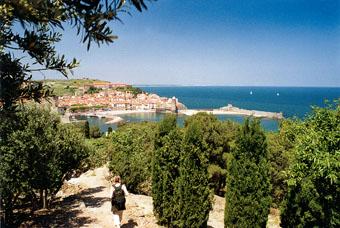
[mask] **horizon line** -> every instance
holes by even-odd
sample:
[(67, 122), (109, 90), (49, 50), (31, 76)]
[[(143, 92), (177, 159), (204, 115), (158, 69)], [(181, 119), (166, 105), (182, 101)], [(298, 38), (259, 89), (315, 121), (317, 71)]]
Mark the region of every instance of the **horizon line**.
[(325, 86), (303, 85), (220, 85), (208, 84), (206, 85), (196, 84), (153, 84), (131, 84), (132, 86), (141, 87), (274, 87), (285, 88), (289, 87), (296, 88), (340, 88), (340, 84), (339, 86), (328, 86), (330, 85)]
[(151, 83), (132, 83), (124, 82), (118, 81), (120, 82), (114, 82), (110, 80), (105, 79), (91, 78), (87, 77), (83, 78), (73, 78), (69, 77), (71, 78), (56, 78), (36, 79), (35, 81), (57, 81), (78, 80), (93, 80), (104, 81), (112, 83), (121, 83), (137, 87), (267, 87), (288, 88), (288, 87), (295, 88), (340, 88), (340, 85), (288, 85), (237, 85), (221, 84), (215, 85), (217, 84), (183, 84)]

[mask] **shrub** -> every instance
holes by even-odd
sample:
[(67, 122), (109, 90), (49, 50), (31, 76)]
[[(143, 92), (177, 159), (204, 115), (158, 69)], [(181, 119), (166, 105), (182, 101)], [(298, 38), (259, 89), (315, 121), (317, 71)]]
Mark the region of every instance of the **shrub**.
[(120, 175), (128, 188), (131, 192), (151, 195), (151, 166), (154, 147), (154, 143), (156, 127), (156, 123), (150, 123), (144, 122), (142, 123), (132, 123), (126, 124), (114, 132), (112, 134), (112, 153), (109, 167), (114, 175)]
[(91, 126), (89, 130), (89, 134), (91, 138), (97, 138), (101, 137), (101, 133), (99, 127), (97, 126)]
[(113, 131), (112, 127), (108, 127), (108, 131), (107, 129), (108, 134), (111, 134)]
[(111, 155), (113, 152), (113, 150), (112, 137), (101, 137), (99, 138), (94, 138), (88, 139), (87, 138), (86, 143), (90, 149), (89, 156), (86, 160), (86, 164), (87, 164), (89, 168), (94, 168), (99, 167), (104, 165), (108, 162), (110, 161)]
[(267, 134), (268, 150), (269, 154), (268, 158), (270, 163), (270, 172), (272, 188), (271, 193), (272, 198), (273, 202), (272, 206), (276, 208), (280, 207), (284, 198), (287, 193), (287, 176), (286, 174), (289, 168), (290, 163), (293, 158), (293, 153), (292, 149), (294, 145), (295, 141), (295, 135), (297, 134), (297, 130), (294, 126), (298, 123), (290, 119), (281, 121), (280, 126), (279, 132), (271, 132)]
[(97, 88), (93, 86), (90, 86), (86, 92), (84, 93), (91, 94), (98, 93), (103, 90), (101, 89), (103, 88)]
[(89, 123), (86, 119), (84, 127), (84, 135), (86, 138), (90, 138), (90, 130)]

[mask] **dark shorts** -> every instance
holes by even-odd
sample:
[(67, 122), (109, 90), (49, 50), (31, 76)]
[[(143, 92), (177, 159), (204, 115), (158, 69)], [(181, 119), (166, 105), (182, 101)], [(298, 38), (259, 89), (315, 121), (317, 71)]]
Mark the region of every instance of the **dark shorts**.
[(111, 211), (114, 213), (121, 210), (126, 210), (125, 203), (126, 202), (125, 197), (123, 200), (117, 201), (112, 201), (112, 204)]

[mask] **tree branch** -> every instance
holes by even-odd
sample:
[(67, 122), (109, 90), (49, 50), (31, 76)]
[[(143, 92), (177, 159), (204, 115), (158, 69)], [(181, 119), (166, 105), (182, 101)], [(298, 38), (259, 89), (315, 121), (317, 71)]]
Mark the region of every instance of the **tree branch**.
[(15, 50), (24, 50), (24, 49), (19, 47), (19, 48), (6, 45), (2, 45), (6, 48), (7, 48)]

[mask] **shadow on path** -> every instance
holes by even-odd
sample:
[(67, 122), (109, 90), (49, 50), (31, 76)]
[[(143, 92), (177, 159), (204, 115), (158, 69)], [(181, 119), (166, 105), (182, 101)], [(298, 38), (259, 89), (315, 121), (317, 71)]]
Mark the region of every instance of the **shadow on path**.
[(82, 212), (79, 210), (68, 210), (68, 208), (64, 208), (62, 209), (57, 209), (52, 211), (48, 211), (45, 215), (45, 213), (38, 213), (33, 217), (32, 221), (25, 222), (22, 227), (79, 227), (94, 222), (95, 220), (89, 217), (82, 217), (78, 215)]
[(128, 223), (124, 224), (122, 224), (121, 228), (133, 228), (137, 226), (138, 224), (132, 219), (130, 219), (129, 218)]
[(77, 203), (83, 201), (86, 207), (93, 207), (91, 208), (97, 207), (101, 207), (106, 201), (110, 201), (110, 198), (108, 197), (96, 197), (92, 195), (94, 194), (103, 191), (104, 188), (105, 190), (105, 187), (101, 186), (98, 187), (90, 188), (83, 190), (80, 192), (74, 195), (64, 198), (63, 203), (61, 204), (71, 206), (75, 204), (77, 201)]
[[(101, 186), (99, 187), (89, 188), (82, 191), (76, 194), (68, 196), (63, 199), (56, 199), (52, 204), (50, 210), (44, 210), (36, 211), (32, 217), (25, 216), (23, 220), (20, 227), (78, 227), (95, 222), (97, 220), (89, 217), (81, 216), (80, 215), (82, 212), (80, 208), (84, 202), (84, 207), (101, 207), (105, 202), (111, 199), (107, 197), (96, 197), (92, 195), (102, 191), (106, 187)], [(134, 227), (132, 226), (126, 226), (129, 227)]]

